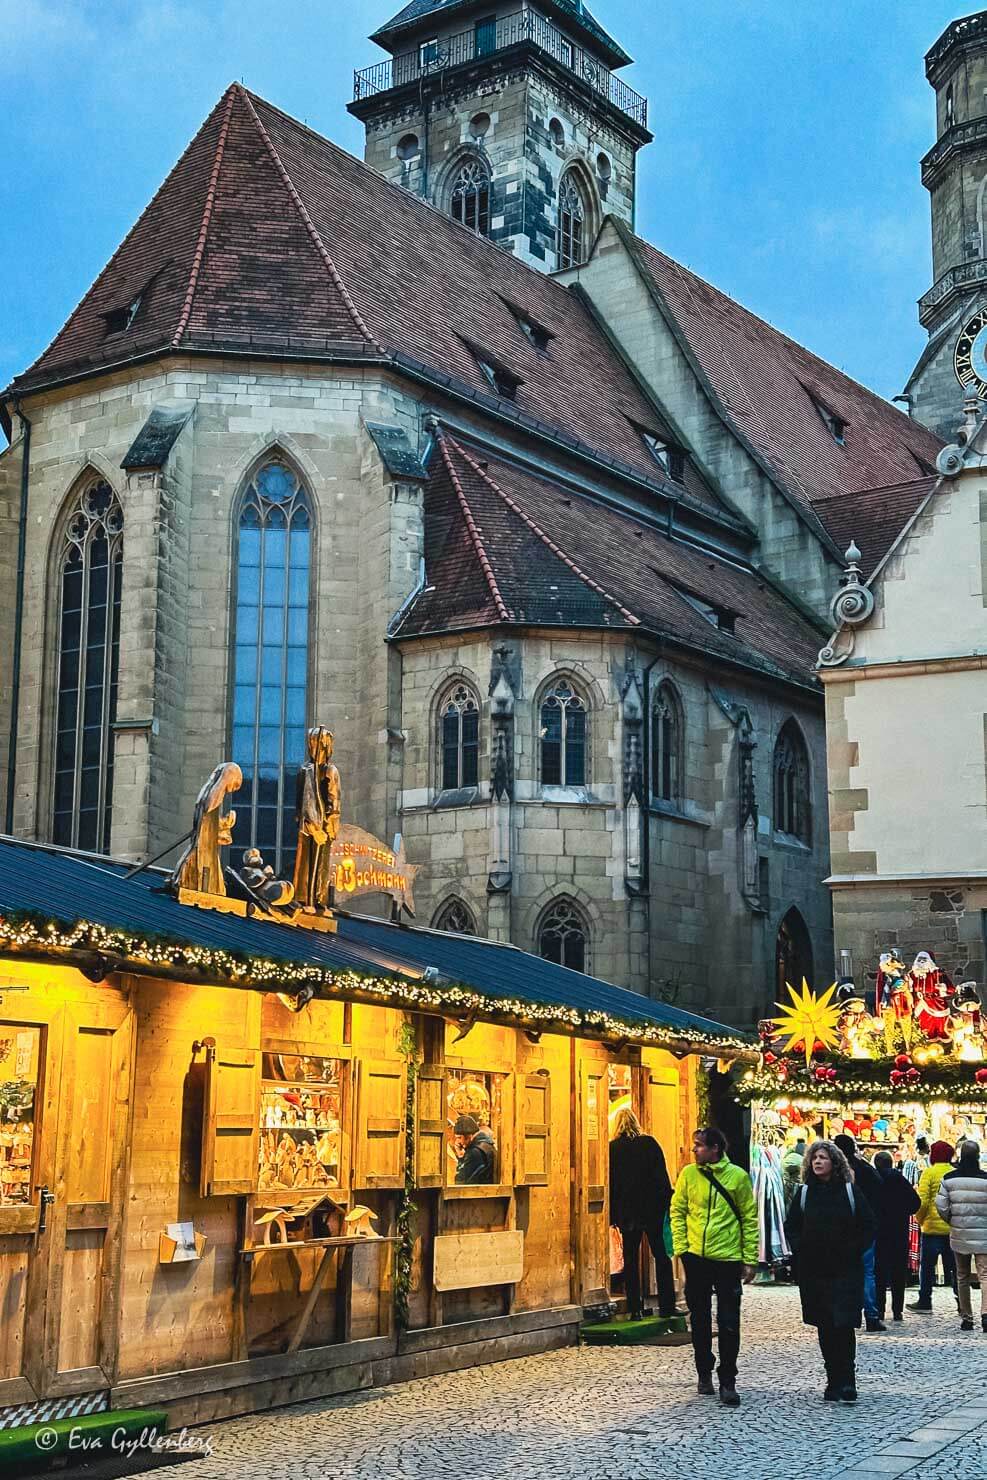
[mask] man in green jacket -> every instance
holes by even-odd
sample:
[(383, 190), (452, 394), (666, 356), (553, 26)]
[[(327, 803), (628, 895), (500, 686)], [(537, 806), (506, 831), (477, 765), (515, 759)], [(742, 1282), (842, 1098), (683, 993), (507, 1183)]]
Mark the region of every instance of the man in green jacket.
[(713, 1395), (712, 1298), (716, 1294), (719, 1355), (718, 1374), (720, 1401), (731, 1408), (740, 1404), (736, 1383), (740, 1338), (741, 1285), (752, 1281), (757, 1261), (758, 1229), (756, 1205), (749, 1175), (728, 1160), (726, 1139), (717, 1128), (700, 1128), (693, 1136), (694, 1165), (682, 1169), (671, 1200), (670, 1215), (674, 1254), (682, 1259), (685, 1271), (685, 1296), (690, 1315), (691, 1332), (700, 1395)]

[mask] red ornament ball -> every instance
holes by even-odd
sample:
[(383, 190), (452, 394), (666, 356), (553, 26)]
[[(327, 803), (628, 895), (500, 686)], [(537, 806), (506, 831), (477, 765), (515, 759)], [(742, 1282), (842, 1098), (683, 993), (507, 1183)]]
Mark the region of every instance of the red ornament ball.
[(976, 1082), (982, 1084), (987, 1084), (987, 1067), (976, 1070), (974, 1077)]
[(912, 1062), (910, 1055), (904, 1053), (897, 1055), (894, 1061), (895, 1068), (900, 1071), (904, 1071), (911, 1067)]
[(777, 1055), (769, 1051), (764, 1054), (764, 1063), (769, 1066), (775, 1064), (777, 1061)]
[(913, 1067), (905, 1072), (904, 1078), (906, 1082), (911, 1084), (919, 1082), (921, 1079), (921, 1073), (918, 1069)]
[(904, 1081), (905, 1075), (900, 1069), (893, 1069), (890, 1073), (889, 1080), (892, 1087), (897, 1087)]

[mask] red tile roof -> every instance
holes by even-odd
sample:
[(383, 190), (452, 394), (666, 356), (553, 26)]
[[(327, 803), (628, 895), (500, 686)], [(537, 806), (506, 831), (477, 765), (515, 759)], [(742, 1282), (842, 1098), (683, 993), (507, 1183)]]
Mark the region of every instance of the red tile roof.
[[(426, 492), (425, 550), (427, 589), (411, 606), (395, 635), (399, 637), (501, 624), (642, 628), (733, 663), (808, 684), (824, 633), (806, 619), (759, 573), (674, 541), (658, 527), (602, 505), (504, 459), (494, 458), (444, 431)], [(697, 609), (693, 600), (735, 614), (735, 636), (721, 630)]]
[(868, 489), (854, 494), (851, 498), (840, 496), (816, 502), (817, 512), (841, 550), (848, 548), (852, 540), (861, 552), (861, 569), (865, 578), (869, 577), (888, 551), (907, 522), (936, 483), (936, 477), (926, 477), (888, 487)]
[[(615, 223), (678, 338), (706, 383), (724, 420), (750, 445), (774, 479), (801, 509), (823, 519), (822, 503), (880, 485), (902, 484), (932, 471), (942, 442), (918, 423), (801, 346), (619, 224)], [(843, 446), (836, 440), (820, 412), (821, 407), (847, 424)]]
[[(691, 467), (685, 489), (665, 477), (635, 427), (664, 432), (655, 409), (577, 295), (470, 231), (236, 84), (228, 90), (137, 223), (53, 343), (12, 388), (21, 390), (171, 347), (396, 357), (400, 363), (485, 405), (705, 509), (735, 530), (741, 527)], [(513, 402), (497, 399), (468, 344), (477, 345), (522, 381)], [(144, 291), (132, 327), (108, 335), (106, 315)], [(523, 332), (508, 302), (552, 334), (548, 353), (541, 353)]]

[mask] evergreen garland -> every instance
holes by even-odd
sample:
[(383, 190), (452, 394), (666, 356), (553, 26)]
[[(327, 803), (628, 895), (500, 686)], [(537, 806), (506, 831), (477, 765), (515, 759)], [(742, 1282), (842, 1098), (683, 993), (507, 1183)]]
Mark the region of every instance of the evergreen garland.
[(410, 1322), (409, 1299), (410, 1295), (417, 1205), (413, 1200), (415, 1189), (416, 1094), (418, 1067), (415, 1032), (412, 1025), (406, 1022), (402, 1027), (398, 1046), (407, 1063), (407, 1082), (405, 1116), (406, 1131), (404, 1181), (396, 1221), (397, 1233), (400, 1241), (396, 1249), (394, 1291), (395, 1318), (398, 1331), (406, 1330)]

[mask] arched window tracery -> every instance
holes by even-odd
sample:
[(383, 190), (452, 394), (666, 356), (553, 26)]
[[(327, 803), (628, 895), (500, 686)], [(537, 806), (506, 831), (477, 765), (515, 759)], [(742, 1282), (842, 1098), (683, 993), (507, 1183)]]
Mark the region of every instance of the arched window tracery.
[(587, 705), (568, 679), (563, 678), (554, 683), (541, 698), (540, 712), (541, 783), (547, 786), (581, 787), (587, 785)]
[(236, 800), (237, 819), (233, 842), (237, 849), (259, 847), (278, 872), (284, 869), (294, 851), (297, 834), (295, 780), (305, 755), (309, 658), (309, 601), (312, 548), (312, 513), (308, 494), (294, 471), (276, 456), (263, 464), (249, 483), (239, 511), (237, 529), (233, 675), (233, 758), (243, 771), (244, 781)]
[(558, 269), (562, 270), (580, 265), (584, 261), (586, 210), (585, 200), (573, 171), (569, 170), (562, 177), (559, 187), (557, 249)]
[(442, 790), (455, 790), (477, 786), (479, 775), (479, 701), (470, 687), (465, 682), (457, 682), (447, 692), (439, 707), (439, 727), (440, 785)]
[(432, 924), (432, 928), (450, 933), (467, 936), (476, 936), (478, 932), (475, 917), (467, 904), (459, 899), (451, 899), (444, 904), (437, 913)]
[(113, 780), (113, 727), (116, 716), (119, 661), (124, 512), (111, 485), (101, 480), (90, 483), (81, 493), (66, 526), (59, 559), (59, 626), (52, 840), (59, 845), (106, 853), (110, 845)]
[(774, 829), (808, 844), (811, 840), (811, 815), (808, 754), (802, 732), (792, 719), (782, 726), (775, 746), (773, 763)]
[(672, 803), (681, 800), (681, 781), (683, 742), (683, 722), (681, 701), (673, 684), (665, 680), (657, 689), (652, 703), (651, 724), (651, 791), (653, 799)]
[(451, 190), (451, 216), (481, 236), (488, 237), (490, 225), (490, 171), (481, 159), (468, 159), (461, 164), (454, 177)]
[(585, 918), (577, 905), (567, 897), (555, 901), (545, 910), (540, 919), (537, 934), (538, 953), (541, 958), (580, 972), (587, 970), (589, 932)]

